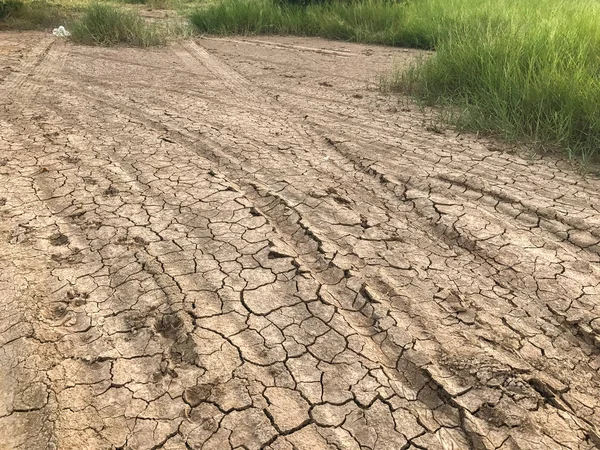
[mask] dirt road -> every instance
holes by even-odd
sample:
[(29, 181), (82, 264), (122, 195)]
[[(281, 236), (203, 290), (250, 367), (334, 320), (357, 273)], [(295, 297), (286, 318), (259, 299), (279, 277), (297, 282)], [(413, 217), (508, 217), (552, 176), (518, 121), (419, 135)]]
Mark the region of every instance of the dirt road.
[(430, 126), (418, 109), (395, 102), (372, 89), (379, 73), (415, 58), (414, 52), (306, 39), (278, 38), (190, 40), (157, 50), (86, 48), (42, 34), (0, 34), (0, 449), (267, 449), (271, 450), (530, 449), (590, 449), (599, 445), (600, 405), (600, 180), (581, 177), (566, 164), (549, 158), (532, 160), (500, 150), (498, 144)]

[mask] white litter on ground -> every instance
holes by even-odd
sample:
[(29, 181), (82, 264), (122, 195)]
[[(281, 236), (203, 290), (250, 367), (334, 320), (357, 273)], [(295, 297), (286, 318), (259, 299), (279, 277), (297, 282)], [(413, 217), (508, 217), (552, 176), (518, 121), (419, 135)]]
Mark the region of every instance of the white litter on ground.
[(67, 37), (71, 35), (72, 34), (63, 27), (65, 26), (59, 26), (59, 27), (54, 29), (53, 31), (53, 35), (61, 37)]

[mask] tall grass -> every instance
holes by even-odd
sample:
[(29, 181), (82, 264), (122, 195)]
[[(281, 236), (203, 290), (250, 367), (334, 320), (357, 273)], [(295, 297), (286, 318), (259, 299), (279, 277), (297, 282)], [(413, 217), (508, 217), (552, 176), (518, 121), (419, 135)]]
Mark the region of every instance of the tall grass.
[(82, 17), (71, 25), (71, 38), (74, 42), (91, 45), (99, 45), (108, 46), (121, 44), (144, 47), (164, 44), (166, 40), (165, 33), (154, 24), (148, 23), (134, 11), (129, 11), (104, 4), (95, 3), (91, 5), (84, 13)]
[(0, 0), (0, 20), (3, 20), (15, 14), (18, 14), (23, 7), (23, 2), (19, 0)]
[(372, 0), (310, 4), (305, 7), (268, 0), (221, 0), (191, 13), (191, 22), (199, 32), (218, 34), (251, 34), (262, 33), (306, 35), (368, 43), (435, 49), (436, 53), (413, 66), (408, 72), (394, 74), (390, 89), (412, 93), (429, 102), (450, 105), (459, 124), (466, 128), (502, 135), (507, 138), (521, 138), (566, 150), (570, 156), (577, 155), (586, 160), (600, 156), (600, 3), (596, 0), (406, 0), (402, 1)]
[(26, 29), (45, 29), (52, 28), (59, 25), (72, 17), (74, 11), (59, 4), (43, 0), (27, 1), (17, 0), (0, 0), (0, 30), (9, 29), (25, 30)]
[[(570, 157), (576, 156), (586, 161), (600, 157), (600, 3), (592, 0), (569, 1), (559, 0), (518, 1), (512, 0), (454, 0), (443, 2), (439, 0), (427, 0), (428, 3), (453, 7), (458, 24), (440, 37), (435, 56), (421, 61), (407, 72), (396, 75), (392, 88), (417, 95), (428, 102), (447, 104), (459, 111), (456, 120), (458, 124), (468, 129), (498, 134), (509, 139), (521, 138), (540, 144), (565, 150)], [(479, 9), (477, 14), (472, 13), (473, 8)]]
[(379, 44), (428, 48), (433, 47), (433, 38), (424, 32), (419, 22), (406, 20), (407, 9), (405, 4), (381, 0), (370, 0), (345, 2), (339, 1), (309, 4), (305, 6), (269, 0), (221, 0), (207, 7), (199, 8), (191, 14), (191, 21), (198, 31), (215, 34), (287, 34), (317, 36), (334, 39)]
[[(196, 9), (190, 16), (191, 23), (201, 32), (217, 34), (288, 34), (314, 36), (358, 42), (429, 49), (435, 48), (437, 44), (454, 31), (464, 32), (472, 28), (479, 30), (486, 27), (475, 19), (465, 23), (464, 17), (439, 0), (339, 0), (312, 2), (304, 6), (285, 0), (221, 0), (207, 6)], [(474, 19), (483, 14), (475, 6), (470, 13)], [(466, 0), (476, 4), (479, 0)], [(448, 4), (458, 0), (448, 0)]]

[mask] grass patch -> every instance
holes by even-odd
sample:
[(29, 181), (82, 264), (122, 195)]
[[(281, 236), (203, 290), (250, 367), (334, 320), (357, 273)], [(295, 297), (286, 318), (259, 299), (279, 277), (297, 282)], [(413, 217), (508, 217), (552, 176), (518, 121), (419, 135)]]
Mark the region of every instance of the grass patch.
[(111, 46), (120, 44), (144, 47), (162, 45), (166, 42), (166, 32), (154, 24), (146, 22), (138, 13), (103, 4), (92, 4), (84, 13), (80, 19), (71, 25), (71, 38), (74, 42), (91, 45)]
[(191, 12), (190, 19), (197, 32), (216, 34), (293, 34), (367, 43), (410, 47), (436, 50), (435, 55), (424, 59), (406, 72), (393, 74), (386, 88), (415, 95), (429, 104), (447, 105), (455, 123), (466, 129), (499, 135), (508, 139), (524, 139), (542, 147), (563, 149), (570, 156), (586, 161), (600, 157), (600, 26), (600, 4), (595, 0), (417, 0), (389, 1), (383, 0), (312, 2), (305, 6), (274, 0), (222, 0)]
[(22, 1), (16, 0), (0, 0), (0, 20), (4, 20), (14, 15), (19, 13), (19, 12), (23, 7)]
[(448, 105), (454, 112), (454, 122), (464, 129), (497, 135), (508, 140), (527, 140), (538, 148), (562, 149), (571, 158), (579, 158), (584, 164), (600, 157), (600, 28), (600, 3), (588, 0), (570, 2), (562, 0), (539, 0), (535, 2), (476, 0), (428, 0), (425, 2), (454, 11), (455, 25), (438, 37), (436, 56), (421, 61), (406, 72), (396, 74), (390, 88), (415, 95), (430, 104)]
[(73, 11), (63, 5), (42, 0), (32, 1), (10, 0), (0, 0), (0, 30), (5, 30), (10, 29), (17, 30), (40, 29), (47, 29), (55, 27), (71, 19), (73, 15)]
[(222, 0), (207, 7), (199, 8), (191, 14), (190, 19), (197, 31), (214, 34), (288, 34), (325, 37), (330, 39), (399, 46), (408, 46), (420, 48), (431, 48), (434, 44), (430, 36), (422, 30), (420, 23), (407, 15), (408, 11), (407, 4), (381, 0), (314, 2), (305, 5), (268, 0)]

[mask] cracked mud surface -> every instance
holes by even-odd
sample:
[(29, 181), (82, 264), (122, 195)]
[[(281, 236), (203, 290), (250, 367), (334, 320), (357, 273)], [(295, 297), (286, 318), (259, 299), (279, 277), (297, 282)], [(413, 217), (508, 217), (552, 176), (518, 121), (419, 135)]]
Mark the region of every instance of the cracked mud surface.
[(78, 47), (37, 33), (2, 34), (0, 40), (0, 424), (2, 449), (244, 449), (295, 450), (502, 449), (591, 449), (600, 444), (600, 301), (600, 181), (581, 178), (565, 164), (550, 159), (530, 160), (499, 150), (494, 142), (427, 129), (418, 110), (390, 110), (390, 101), (367, 87), (396, 58), (400, 63), (416, 56), (414, 52), (306, 39), (276, 38), (200, 39), (153, 51)]

